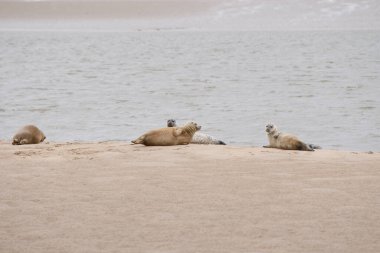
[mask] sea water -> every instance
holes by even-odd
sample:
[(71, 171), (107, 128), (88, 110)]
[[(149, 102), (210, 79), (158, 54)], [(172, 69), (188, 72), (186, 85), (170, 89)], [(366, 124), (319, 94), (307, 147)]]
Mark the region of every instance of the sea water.
[(45, 132), (48, 141), (73, 141), (132, 140), (148, 130), (166, 126), (167, 119), (174, 118), (180, 126), (190, 120), (198, 122), (202, 127), (201, 131), (218, 138), (231, 145), (242, 146), (260, 146), (268, 144), (264, 126), (270, 122), (276, 124), (282, 132), (293, 133), (306, 142), (317, 144), (326, 149), (369, 151), (380, 151), (380, 31), (351, 31), (233, 32), (148, 32), (20, 31), (4, 32), (0, 33), (0, 139), (9, 140), (20, 127), (26, 124), (35, 124)]

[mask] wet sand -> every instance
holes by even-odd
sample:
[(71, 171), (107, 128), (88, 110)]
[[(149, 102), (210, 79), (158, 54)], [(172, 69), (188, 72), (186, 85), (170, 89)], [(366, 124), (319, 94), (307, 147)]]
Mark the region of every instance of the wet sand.
[(380, 252), (380, 182), (380, 154), (322, 150), (314, 152), (288, 151), (247, 147), (193, 145), (166, 147), (145, 147), (124, 142), (80, 143), (44, 143), (37, 145), (15, 146), (2, 142), (0, 148), (0, 252), (208, 252), (375, 252)]

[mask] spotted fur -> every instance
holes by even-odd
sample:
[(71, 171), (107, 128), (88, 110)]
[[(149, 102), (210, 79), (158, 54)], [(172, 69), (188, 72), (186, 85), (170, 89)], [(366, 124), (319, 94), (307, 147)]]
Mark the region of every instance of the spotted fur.
[[(217, 139), (210, 135), (198, 132), (196, 132), (193, 137), (191, 141), (192, 144), (204, 144), (221, 145), (227, 145), (222, 141)], [(173, 119), (169, 119), (167, 122), (167, 126), (170, 127), (176, 127), (176, 121)]]

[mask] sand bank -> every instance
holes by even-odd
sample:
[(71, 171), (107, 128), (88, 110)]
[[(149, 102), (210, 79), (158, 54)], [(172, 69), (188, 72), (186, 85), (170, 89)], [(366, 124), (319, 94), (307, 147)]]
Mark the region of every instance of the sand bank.
[(0, 143), (0, 252), (208, 252), (380, 252), (380, 154), (320, 150), (315, 152), (286, 151), (270, 149), (196, 145), (165, 147), (147, 147), (121, 142), (105, 142), (101, 143), (56, 143), (22, 146), (13, 146), (7, 143)]

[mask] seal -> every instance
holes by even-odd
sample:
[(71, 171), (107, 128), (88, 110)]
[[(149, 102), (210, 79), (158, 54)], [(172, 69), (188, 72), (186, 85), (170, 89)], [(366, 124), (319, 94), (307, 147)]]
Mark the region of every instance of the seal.
[[(221, 145), (227, 145), (222, 141), (217, 139), (209, 135), (202, 133), (196, 132), (193, 137), (191, 141), (192, 144), (204, 144)], [(173, 119), (169, 119), (167, 122), (167, 126), (170, 127), (176, 127), (176, 121)]]
[(33, 144), (37, 144), (44, 141), (46, 137), (42, 131), (40, 129), (33, 125), (27, 125), (22, 128), (15, 134), (13, 138), (12, 145), (16, 145)]
[(198, 126), (196, 122), (190, 122), (182, 127), (168, 127), (149, 131), (138, 138), (131, 143), (138, 144), (142, 144), (148, 146), (161, 146), (182, 145), (186, 145), (190, 143), (193, 136), (195, 132), (200, 130), (202, 126)]
[(268, 124), (266, 127), (266, 131), (268, 136), (269, 144), (269, 145), (263, 147), (268, 148), (275, 148), (289, 150), (297, 150), (310, 151), (314, 151), (315, 148), (320, 148), (319, 146), (311, 144), (307, 144), (298, 139), (296, 136), (289, 134), (279, 132), (276, 126), (272, 124)]

